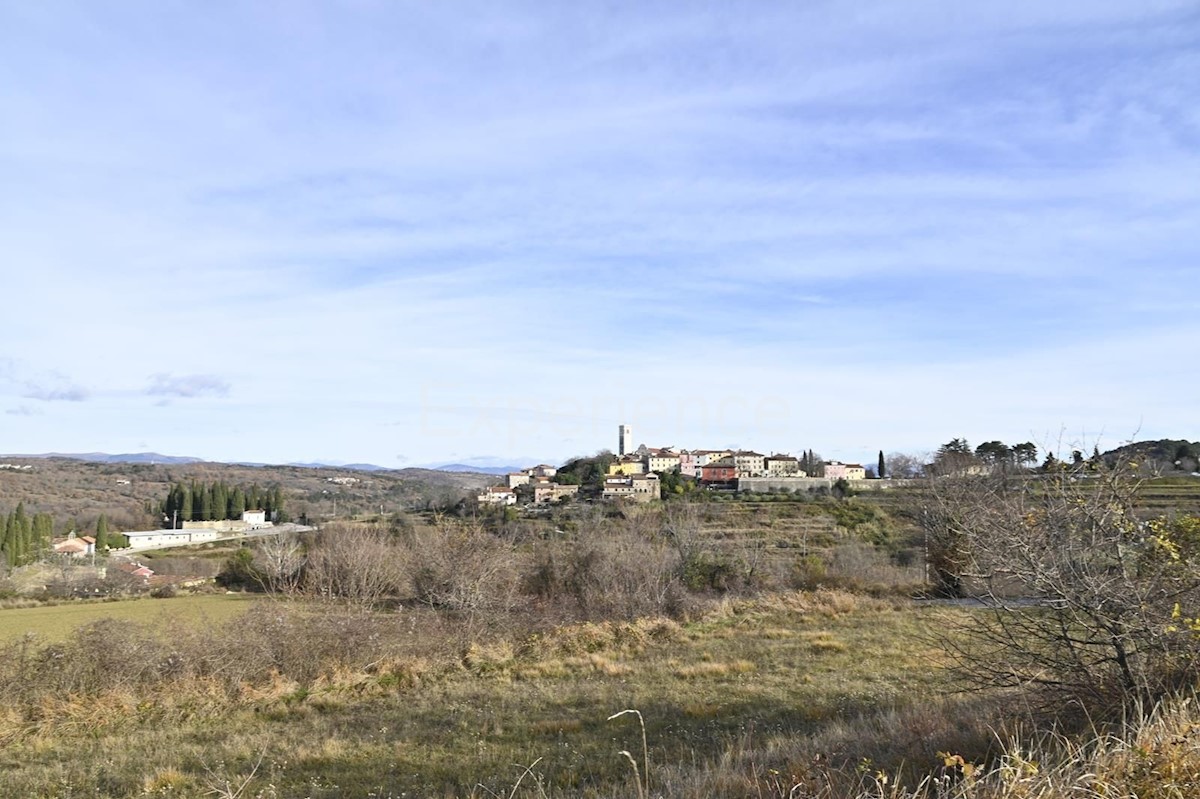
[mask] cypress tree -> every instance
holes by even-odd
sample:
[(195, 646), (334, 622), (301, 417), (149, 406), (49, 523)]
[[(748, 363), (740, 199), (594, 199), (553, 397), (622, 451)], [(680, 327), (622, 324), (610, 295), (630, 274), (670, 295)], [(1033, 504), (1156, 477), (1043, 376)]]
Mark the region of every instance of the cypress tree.
[(199, 497), (199, 513), (201, 521), (210, 521), (214, 519), (213, 495), (211, 486), (201, 483), (198, 491)]
[(13, 514), (11, 511), (5, 519), (4, 524), (5, 531), (4, 542), (4, 552), (9, 568), (19, 566), (20, 552), (20, 542)]
[(213, 485), (213, 494), (212, 503), (214, 518), (221, 519), (227, 519), (231, 518), (228, 512), (228, 490), (226, 484), (222, 481), (216, 481)]
[(39, 555), (49, 550), (52, 545), (54, 523), (51, 515), (47, 513), (39, 513), (34, 516), (32, 521), (33, 535), (33, 551)]
[(881, 449), (878, 455), (877, 476), (881, 479), (886, 478), (886, 467), (885, 458)]
[(239, 486), (233, 489), (230, 501), (230, 510), (229, 519), (240, 519), (242, 515), (243, 511), (247, 509), (246, 502), (246, 498), (242, 488)]
[(273, 521), (283, 521), (283, 499), (282, 490), (279, 485), (275, 485), (271, 490), (270, 508), (271, 514), (268, 518)]
[(192, 521), (193, 505), (193, 494), (189, 487), (181, 486), (182, 490), (181, 495), (179, 513), (179, 521)]
[(19, 561), (21, 566), (31, 562), (31, 545), (32, 533), (30, 521), (25, 513), (23, 502), (20, 502), (14, 514), (14, 522), (16, 535), (19, 543)]
[(8, 565), (10, 566), (14, 565), (11, 551), (12, 543), (11, 533), (13, 528), (11, 511), (7, 516), (0, 517), (0, 550), (4, 555)]
[(95, 550), (100, 551), (104, 551), (108, 549), (109, 545), (109, 535), (107, 517), (103, 513), (96, 522)]

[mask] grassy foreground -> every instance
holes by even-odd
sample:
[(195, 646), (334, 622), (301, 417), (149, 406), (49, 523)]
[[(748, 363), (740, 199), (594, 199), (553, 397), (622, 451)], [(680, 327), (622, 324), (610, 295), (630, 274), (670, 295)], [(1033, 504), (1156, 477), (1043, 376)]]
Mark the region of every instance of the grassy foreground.
[[(819, 591), (720, 603), (693, 622), (681, 625), (666, 619), (576, 625), (535, 635), (495, 636), (470, 643), (402, 612), (382, 622), (422, 640), (367, 668), (335, 669), (306, 682), (279, 675), (229, 694), (212, 680), (195, 679), (144, 690), (117, 688), (88, 695), (44, 697), (21, 714), (10, 709), (3, 723), (0, 778), (14, 796), (198, 796), (249, 780), (243, 796), (313, 797), (504, 796), (531, 763), (522, 789), (557, 796), (622, 796), (635, 790), (629, 762), (618, 751), (641, 752), (641, 733), (632, 715), (605, 721), (620, 709), (638, 708), (646, 720), (651, 782), (672, 795), (712, 795), (712, 784), (686, 787), (714, 768), (736, 793), (766, 779), (800, 780), (816, 763), (931, 766), (964, 730), (927, 711), (947, 688), (935, 667), (939, 654), (920, 642), (919, 631), (955, 611)], [(897, 744), (887, 727), (903, 718), (914, 725)], [(295, 612), (265, 602), (249, 615)], [(984, 728), (966, 721), (972, 743), (987, 739)]]
[[(1186, 699), (1109, 730), (1081, 736), (1019, 731), (997, 697), (957, 696), (924, 632), (959, 620), (966, 611), (819, 590), (717, 602), (685, 624), (662, 618), (578, 624), (531, 632), (468, 629), (422, 611), (366, 612), (342, 606), (261, 601), (241, 604), (244, 614), (221, 625), (107, 621), (83, 627), (63, 641), (31, 652), (27, 640), (10, 644), (0, 660), (0, 784), (4, 797), (372, 797), (670, 797), (674, 799), (726, 796), (880, 799), (1175, 799), (1200, 795), (1200, 715)], [(158, 663), (157, 675), (139, 682), (126, 672), (142, 662)], [(627, 708), (637, 708), (645, 719), (646, 752), (637, 718)], [(369, 655), (362, 661), (334, 656), (342, 651)]]

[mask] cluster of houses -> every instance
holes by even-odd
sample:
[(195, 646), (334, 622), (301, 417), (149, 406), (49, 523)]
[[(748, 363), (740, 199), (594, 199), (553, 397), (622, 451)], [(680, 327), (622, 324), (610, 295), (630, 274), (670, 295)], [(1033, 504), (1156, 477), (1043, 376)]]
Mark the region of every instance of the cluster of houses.
[[(621, 499), (646, 502), (661, 498), (661, 475), (677, 472), (705, 487), (749, 491), (812, 489), (831, 486), (839, 480), (857, 481), (866, 479), (866, 469), (860, 464), (826, 461), (813, 465), (820, 469), (820, 475), (810, 475), (799, 458), (784, 454), (766, 455), (748, 450), (694, 450), (640, 446), (632, 448), (632, 427), (621, 424), (619, 431), (617, 459), (608, 466), (601, 496), (605, 499)], [(518, 501), (518, 487), (532, 485), (532, 504), (546, 504), (577, 493), (578, 486), (557, 484), (553, 480), (556, 468), (542, 463), (535, 467), (506, 475), (506, 484), (489, 487), (476, 497), (480, 504), (516, 505)]]
[(557, 467), (546, 464), (539, 465), (505, 475), (505, 484), (485, 488), (476, 498), (482, 504), (491, 504), (507, 506), (516, 505), (518, 501), (518, 489), (528, 486), (524, 490), (534, 505), (542, 505), (549, 504), (578, 493), (579, 486), (556, 483), (553, 479), (557, 473)]
[(820, 463), (822, 475), (810, 475), (803, 469), (799, 458), (784, 454), (765, 455), (757, 452), (744, 450), (676, 450), (672, 448), (650, 448), (643, 445), (630, 454), (621, 456), (610, 468), (611, 473), (636, 474), (663, 473), (675, 470), (706, 485), (723, 485), (749, 478), (787, 478), (837, 480), (861, 480), (866, 478), (866, 469), (861, 465), (830, 461)]

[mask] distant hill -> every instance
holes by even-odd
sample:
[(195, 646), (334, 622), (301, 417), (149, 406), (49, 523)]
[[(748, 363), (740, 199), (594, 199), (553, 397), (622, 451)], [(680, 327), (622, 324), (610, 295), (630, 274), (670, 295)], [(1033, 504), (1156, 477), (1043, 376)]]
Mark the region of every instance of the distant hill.
[(497, 475), (504, 475), (529, 467), (509, 466), (482, 466), (457, 463), (451, 463), (432, 467), (435, 471), (452, 472), (460, 472), (477, 473)]
[(188, 456), (171, 456), (153, 452), (114, 454), (95, 452), (91, 453), (51, 453), (29, 454), (12, 454), (0, 456), (8, 458), (43, 459), (58, 458), (97, 463), (125, 463), (148, 464), (184, 464), (203, 463), (204, 459)]
[[(176, 465), (206, 463), (211, 461), (191, 456), (174, 456), (151, 452), (112, 454), (99, 452), (85, 453), (51, 453), (0, 455), (0, 457), (24, 459), (51, 459), (56, 458), (95, 463), (111, 463)], [(370, 472), (387, 471), (388, 467), (367, 463), (355, 463), (349, 464), (314, 462), (296, 462), (284, 464), (275, 464), (264, 462), (236, 461), (229, 462), (215, 461), (229, 465), (253, 467), (284, 466), (318, 469), (341, 469)], [(465, 468), (461, 471), (478, 471), (469, 468)]]
[(525, 455), (517, 456), (503, 456), (482, 455), (466, 457), (450, 463), (442, 464), (421, 464), (420, 467), (447, 472), (466, 472), (495, 475), (503, 475), (525, 469), (538, 464), (554, 464), (558, 462), (545, 458), (537, 458)]
[[(151, 452), (112, 454), (99, 452), (85, 453), (51, 453), (0, 455), (0, 458), (25, 459), (63, 459), (91, 463), (114, 464), (181, 465), (210, 463), (257, 468), (276, 467), (288, 467), (319, 470), (330, 469), (369, 472), (454, 472), (495, 475), (505, 474), (527, 467), (507, 465), (496, 465), (500, 459), (492, 458), (480, 458), (481, 463), (456, 463), (441, 465), (429, 465), (399, 469), (368, 463), (291, 462), (284, 464), (244, 461), (212, 461), (190, 456), (174, 456)], [(529, 460), (530, 465), (541, 461)]]
[(106, 460), (59, 456), (0, 456), (0, 462), (7, 460), (33, 465), (29, 470), (0, 469), (0, 513), (8, 513), (23, 502), (27, 512), (45, 512), (54, 515), (56, 534), (63, 535), (69, 528), (92, 531), (100, 514), (105, 514), (113, 530), (151, 529), (163, 520), (153, 511), (176, 483), (223, 481), (230, 485), (278, 486), (283, 490), (285, 511), (292, 518), (320, 522), (333, 518), (450, 507), (495, 481), (494, 475), (411, 468), (369, 471), (345, 466), (329, 467), (214, 463), (197, 459), (167, 461), (147, 452), (135, 461)]
[(1131, 460), (1165, 469), (1176, 469), (1189, 472), (1196, 471), (1200, 465), (1200, 442), (1190, 442), (1186, 440), (1161, 439), (1161, 440), (1133, 442), (1103, 453), (1102, 457), (1107, 464)]
[(363, 463), (341, 464), (334, 464), (319, 462), (293, 462), (285, 465), (302, 468), (330, 469), (343, 469), (357, 471), (375, 472), (378, 471), (389, 471), (389, 468), (373, 464)]

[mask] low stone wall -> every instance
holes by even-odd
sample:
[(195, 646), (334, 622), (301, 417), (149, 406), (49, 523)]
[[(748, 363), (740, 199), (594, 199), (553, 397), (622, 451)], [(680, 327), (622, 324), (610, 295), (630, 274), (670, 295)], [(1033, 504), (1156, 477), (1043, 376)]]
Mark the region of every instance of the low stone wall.
[[(770, 491), (812, 491), (822, 488), (831, 489), (836, 480), (828, 478), (800, 477), (751, 477), (737, 479), (737, 491), (743, 492), (766, 493)], [(875, 480), (848, 480), (847, 482), (853, 491), (884, 490), (892, 487), (901, 481)]]
[(810, 491), (823, 487), (827, 489), (831, 487), (834, 481), (826, 478), (798, 477), (747, 477), (737, 479), (737, 491), (743, 492), (766, 493), (770, 491)]
[(186, 521), (182, 523), (182, 530), (211, 530), (219, 532), (244, 532), (252, 526), (241, 520), (214, 520), (212, 521)]

